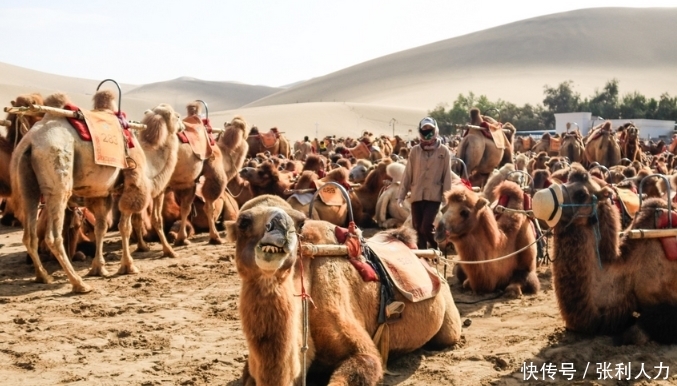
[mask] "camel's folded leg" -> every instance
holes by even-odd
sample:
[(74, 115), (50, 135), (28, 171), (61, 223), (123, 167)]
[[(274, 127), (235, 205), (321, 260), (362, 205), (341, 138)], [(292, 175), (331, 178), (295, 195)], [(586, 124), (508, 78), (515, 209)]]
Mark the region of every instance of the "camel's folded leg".
[(86, 276), (108, 276), (109, 274), (105, 266), (105, 261), (103, 255), (103, 241), (108, 227), (107, 220), (107, 215), (111, 208), (112, 204), (112, 199), (110, 198), (101, 198), (87, 199), (85, 203), (87, 208), (91, 211), (94, 216), (95, 220), (94, 228), (95, 236), (96, 251), (90, 270)]
[(429, 343), (435, 347), (440, 349), (449, 347), (457, 343), (461, 337), (462, 328), (460, 314), (456, 306), (449, 288), (448, 286), (444, 285), (437, 296), (443, 296), (445, 301), (445, 312), (442, 325), (439, 330)]

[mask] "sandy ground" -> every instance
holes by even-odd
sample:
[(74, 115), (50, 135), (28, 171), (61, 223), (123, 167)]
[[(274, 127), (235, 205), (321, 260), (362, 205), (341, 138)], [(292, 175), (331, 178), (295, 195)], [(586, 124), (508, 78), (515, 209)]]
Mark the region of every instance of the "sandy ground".
[[(26, 264), (20, 229), (0, 228), (0, 310), (0, 384), (15, 385), (241, 385), (239, 378), (248, 354), (240, 326), (237, 310), (239, 279), (234, 267), (232, 245), (212, 246), (206, 244), (207, 235), (196, 236), (192, 245), (177, 249), (180, 259), (160, 259), (160, 246), (153, 243), (151, 252), (134, 254), (141, 272), (137, 275), (85, 279), (96, 288), (88, 295), (70, 295), (70, 287), (57, 263), (52, 261), (45, 264), (55, 278), (54, 284), (34, 284), (32, 267)], [(390, 361), (389, 369), (400, 374), (384, 378), (384, 385), (500, 385), (545, 384), (614, 385), (677, 384), (677, 351), (675, 347), (652, 344), (643, 347), (614, 345), (611, 337), (590, 338), (567, 332), (557, 311), (549, 267), (539, 267), (542, 292), (535, 296), (511, 299), (475, 295), (463, 291), (451, 276), (452, 290), (465, 324), (462, 342), (456, 347), (441, 351), (420, 350)], [(120, 246), (118, 233), (109, 233), (105, 245), (109, 270), (114, 273), (119, 264)], [(665, 366), (658, 380), (650, 381), (639, 372), (642, 365), (651, 378), (657, 377), (660, 365)], [(90, 261), (74, 263), (78, 273), (85, 274), (89, 265)], [(618, 368), (630, 364), (630, 377), (618, 374)], [(569, 362), (575, 371), (570, 382), (564, 376)], [(607, 366), (609, 379), (603, 379), (602, 367)], [(525, 363), (533, 372), (522, 372)], [(555, 380), (543, 381), (551, 373)]]

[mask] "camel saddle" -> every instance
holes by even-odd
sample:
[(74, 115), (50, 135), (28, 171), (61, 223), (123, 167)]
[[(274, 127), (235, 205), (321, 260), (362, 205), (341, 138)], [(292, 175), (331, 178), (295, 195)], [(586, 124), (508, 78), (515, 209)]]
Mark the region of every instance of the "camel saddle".
[(529, 150), (533, 147), (534, 143), (532, 142), (534, 142), (532, 137), (523, 137), (522, 140), (523, 147), (525, 151), (528, 150)]
[(415, 246), (407, 246), (405, 243), (383, 234), (378, 234), (366, 241), (367, 246), (373, 251), (380, 261), (395, 286), (405, 298), (411, 302), (417, 302), (432, 298), (438, 293), (441, 287), (441, 278), (437, 272), (423, 259), (416, 256), (412, 250)]
[(554, 152), (558, 152), (561, 146), (561, 143), (562, 139), (560, 138), (556, 138), (551, 136), (549, 142), (549, 151)]
[(123, 122), (126, 126), (126, 119), (124, 113), (116, 114), (108, 110), (95, 111), (83, 110), (71, 104), (67, 104), (63, 108), (70, 111), (79, 111), (85, 121), (74, 118), (67, 118), (70, 123), (83, 141), (91, 141), (93, 144), (94, 156), (94, 160), (97, 165), (111, 166), (124, 169), (128, 167), (126, 160), (126, 148), (134, 148), (132, 135), (128, 128), (123, 130)]
[(337, 187), (332, 184), (327, 184), (328, 181), (321, 179), (313, 182), (315, 188), (319, 190), (317, 194), (323, 203), (329, 206), (341, 206), (345, 204), (344, 198), (341, 192)]
[[(502, 130), (502, 123), (495, 124), (485, 121), (484, 121), (478, 126), (482, 128), (479, 131), (484, 137), (492, 140), (498, 149), (506, 149), (505, 140), (505, 135)], [(467, 136), (471, 130), (477, 130), (469, 128), (464, 132), (463, 137)]]
[(210, 158), (213, 154), (212, 143), (213, 140), (209, 137), (208, 131), (200, 117), (196, 115), (191, 115), (182, 120), (186, 130), (178, 132), (177, 135), (182, 143), (188, 143), (198, 159), (203, 160)]
[(590, 142), (597, 139), (598, 138), (602, 135), (604, 131), (611, 132), (611, 130), (604, 130), (603, 127), (598, 127), (600, 128), (593, 129), (593, 130), (590, 134), (585, 142), (586, 145)]
[(261, 142), (264, 147), (268, 149), (274, 147), (280, 138), (280, 134), (277, 127), (272, 127), (268, 132), (264, 133), (259, 133), (258, 135)]
[[(671, 261), (677, 261), (677, 236), (670, 236), (672, 237), (659, 238), (660, 241), (667, 259)], [(656, 229), (665, 229), (669, 227), (669, 223), (668, 212), (664, 210), (656, 222)], [(672, 220), (673, 227), (677, 226), (677, 215), (674, 211), (670, 213)]]

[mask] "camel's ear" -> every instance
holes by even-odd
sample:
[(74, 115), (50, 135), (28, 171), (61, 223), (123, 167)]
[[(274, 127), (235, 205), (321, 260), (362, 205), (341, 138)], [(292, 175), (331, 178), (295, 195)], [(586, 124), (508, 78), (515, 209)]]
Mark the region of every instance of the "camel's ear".
[(485, 198), (484, 197), (480, 197), (475, 205), (475, 211), (479, 211), (480, 210), (489, 204), (489, 201)]
[(12, 99), (11, 104), (13, 107), (16, 107), (16, 102), (17, 101), (13, 100)]
[(236, 234), (236, 221), (232, 221), (230, 220), (225, 222), (226, 242), (234, 243), (237, 239)]

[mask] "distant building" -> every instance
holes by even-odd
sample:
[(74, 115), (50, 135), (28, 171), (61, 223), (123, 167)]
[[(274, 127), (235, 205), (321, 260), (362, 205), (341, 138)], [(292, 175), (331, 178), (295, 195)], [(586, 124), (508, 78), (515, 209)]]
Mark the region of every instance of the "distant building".
[[(652, 138), (671, 139), (672, 135), (675, 130), (675, 121), (644, 119), (609, 119), (614, 130), (630, 121), (638, 127), (641, 138), (646, 139)], [(592, 127), (600, 124), (605, 120), (594, 116), (589, 112), (577, 112), (575, 113), (566, 113), (554, 114), (556, 119), (555, 132), (562, 133), (566, 131), (566, 124), (571, 123), (570, 130), (574, 130), (578, 127), (583, 135), (586, 135)]]

